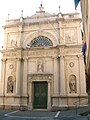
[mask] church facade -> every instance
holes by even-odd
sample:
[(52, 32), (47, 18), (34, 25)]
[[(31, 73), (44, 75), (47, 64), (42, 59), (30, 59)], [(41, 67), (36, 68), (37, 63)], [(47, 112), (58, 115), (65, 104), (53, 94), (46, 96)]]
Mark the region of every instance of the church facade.
[(7, 19), (6, 24), (4, 27), (4, 36), (5, 36), (3, 49), (2, 52), (2, 69), (0, 85), (0, 107), (9, 108), (14, 108), (25, 107), (29, 110), (36, 109), (45, 109), (50, 110), (54, 108), (66, 107), (70, 107), (74, 106), (77, 101), (79, 106), (83, 106), (88, 104), (87, 98), (86, 87), (85, 70), (83, 58), (81, 50), (82, 47), (81, 30), (80, 26), (81, 20), (79, 17), (78, 13), (68, 14), (64, 14), (60, 13), (56, 15), (54, 14), (52, 15), (44, 11), (42, 5), (39, 10), (33, 15), (24, 19), (22, 15), (20, 19), (8, 20)]

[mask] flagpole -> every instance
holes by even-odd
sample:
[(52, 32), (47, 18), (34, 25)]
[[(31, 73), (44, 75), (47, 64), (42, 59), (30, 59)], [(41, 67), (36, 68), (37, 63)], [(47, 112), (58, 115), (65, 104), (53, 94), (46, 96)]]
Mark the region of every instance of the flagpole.
[(41, 7), (42, 5), (42, 0), (41, 1)]
[(77, 12), (77, 7), (76, 9), (76, 14)]

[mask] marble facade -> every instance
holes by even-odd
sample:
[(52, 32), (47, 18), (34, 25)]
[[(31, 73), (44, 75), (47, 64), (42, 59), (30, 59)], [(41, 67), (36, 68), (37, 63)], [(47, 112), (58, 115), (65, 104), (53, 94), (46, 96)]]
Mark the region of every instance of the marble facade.
[[(11, 20), (7, 20), (6, 25), (2, 28), (4, 28), (4, 36), (5, 36), (3, 49), (2, 52), (2, 71), (0, 85), (0, 107), (11, 108), (18, 108), (22, 106), (26, 107), (29, 111), (30, 110), (34, 109), (33, 105), (34, 97), (34, 89), (33, 87), (35, 82), (46, 82), (48, 87), (47, 92), (47, 110), (50, 110), (54, 108), (67, 107), (73, 107), (78, 100), (78, 106), (83, 106), (88, 104), (87, 100), (86, 85), (85, 72), (85, 68), (82, 54), (81, 49), (82, 47), (81, 30), (80, 26), (81, 20), (79, 17), (78, 13), (69, 14), (65, 14), (59, 13), (56, 15), (52, 15), (42, 10), (41, 8), (39, 12), (38, 10), (35, 14), (30, 17), (25, 18), (21, 17), (20, 19)], [(82, 99), (84, 99), (84, 102), (82, 102)]]

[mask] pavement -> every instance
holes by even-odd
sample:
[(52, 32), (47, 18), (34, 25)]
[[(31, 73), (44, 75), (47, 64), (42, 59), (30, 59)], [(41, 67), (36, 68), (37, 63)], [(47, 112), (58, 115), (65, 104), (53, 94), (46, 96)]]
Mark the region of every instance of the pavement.
[(54, 111), (56, 112), (48, 111), (25, 111), (15, 110), (17, 111), (9, 110), (0, 110), (0, 120), (90, 120), (90, 114), (89, 116), (90, 110), (90, 106), (86, 107), (79, 108), (75, 109), (77, 108), (61, 111)]

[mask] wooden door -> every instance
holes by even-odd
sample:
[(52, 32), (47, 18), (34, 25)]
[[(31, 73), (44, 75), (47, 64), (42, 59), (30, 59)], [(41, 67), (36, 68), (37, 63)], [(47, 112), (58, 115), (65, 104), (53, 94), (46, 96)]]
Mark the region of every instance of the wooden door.
[(34, 85), (34, 104), (33, 105), (35, 109), (47, 109), (47, 88), (48, 90), (47, 86), (47, 82), (35, 82)]

